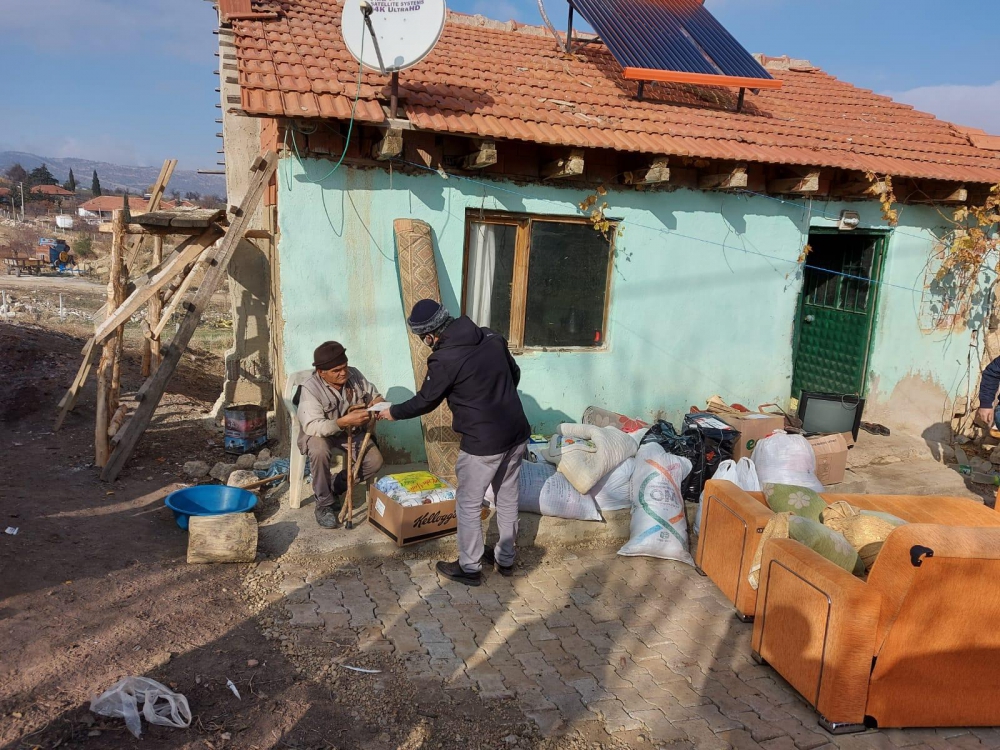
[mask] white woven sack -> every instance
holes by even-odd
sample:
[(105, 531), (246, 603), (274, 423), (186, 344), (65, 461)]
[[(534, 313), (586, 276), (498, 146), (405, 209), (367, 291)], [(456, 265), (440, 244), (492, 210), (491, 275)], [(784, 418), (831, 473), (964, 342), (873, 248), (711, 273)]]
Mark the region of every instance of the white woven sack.
[(614, 511), (628, 509), (631, 504), (631, 477), (634, 471), (635, 459), (629, 458), (601, 479), (594, 486), (588, 494), (593, 498), (601, 511)]
[[(518, 506), (521, 511), (573, 520), (602, 521), (602, 517), (593, 498), (577, 492), (563, 475), (557, 473), (551, 464), (522, 461), (519, 484), (519, 495)], [(495, 505), (495, 497), (492, 487), (488, 487), (485, 496), (490, 505)]]
[(599, 480), (628, 459), (636, 455), (638, 446), (633, 438), (614, 427), (601, 428), (589, 425), (567, 423), (559, 426), (558, 430), (559, 434), (593, 441), (597, 449), (595, 453), (587, 453), (580, 451), (564, 454), (559, 462), (558, 471), (564, 475), (578, 492), (585, 494), (590, 492)]
[(632, 513), (629, 540), (617, 553), (624, 556), (645, 556), (675, 560), (693, 565), (694, 561), (690, 555), (685, 507), (680, 488), (681, 484), (692, 468), (690, 461), (686, 458), (668, 454), (658, 443), (649, 443), (641, 447), (637, 455), (632, 480)]

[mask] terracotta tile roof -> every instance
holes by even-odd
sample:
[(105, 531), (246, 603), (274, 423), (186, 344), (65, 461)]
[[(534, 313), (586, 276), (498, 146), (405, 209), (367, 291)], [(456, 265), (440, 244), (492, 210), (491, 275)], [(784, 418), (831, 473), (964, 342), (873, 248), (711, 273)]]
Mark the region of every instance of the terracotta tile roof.
[[(620, 67), (601, 44), (586, 45), (568, 59), (544, 30), (450, 13), (441, 41), (423, 63), (401, 74), (401, 111), (418, 129), (575, 147), (607, 148), (630, 152), (870, 171), (898, 176), (984, 183), (1000, 183), (1000, 138), (957, 127), (887, 98), (855, 87), (806, 64), (782, 58), (766, 60), (769, 71), (785, 83), (780, 91), (747, 92), (745, 112), (735, 114), (736, 91), (678, 85), (647, 85), (643, 102), (636, 99), (636, 82), (624, 82)], [(233, 22), (243, 109), (254, 115), (301, 117), (348, 118), (356, 88), (357, 63), (349, 56), (340, 33), (341, 0), (280, 0), (281, 17), (273, 20), (245, 20)], [(379, 123), (386, 119), (380, 103), (388, 99), (388, 76), (365, 72), (356, 117), (360, 122)]]
[[(109, 212), (123, 208), (123, 197), (120, 195), (105, 195), (93, 198), (81, 204), (79, 208), (85, 210), (95, 212)], [(145, 212), (148, 205), (148, 200), (144, 198), (129, 196), (129, 203), (130, 212), (137, 213)], [(167, 208), (167, 202), (162, 202), (160, 208)]]
[(9, 188), (4, 187), (0, 187), (0, 197), (6, 197), (11, 195), (11, 189)]
[(74, 192), (65, 189), (57, 185), (39, 185), (31, 188), (30, 192), (36, 194), (61, 197), (70, 196), (75, 196)]

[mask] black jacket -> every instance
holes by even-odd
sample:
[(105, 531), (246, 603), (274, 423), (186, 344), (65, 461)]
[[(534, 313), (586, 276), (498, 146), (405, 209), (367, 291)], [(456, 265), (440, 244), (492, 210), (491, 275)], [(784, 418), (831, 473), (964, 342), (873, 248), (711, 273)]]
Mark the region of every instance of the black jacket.
[(445, 330), (428, 361), (427, 376), (419, 392), (411, 400), (391, 406), (391, 416), (396, 420), (410, 419), (432, 412), (446, 397), (453, 416), (453, 429), (462, 436), (461, 449), (467, 453), (481, 456), (501, 454), (528, 439), (531, 432), (517, 392), (520, 373), (503, 337), (487, 328), (480, 328), (468, 317), (462, 316), (451, 323)]

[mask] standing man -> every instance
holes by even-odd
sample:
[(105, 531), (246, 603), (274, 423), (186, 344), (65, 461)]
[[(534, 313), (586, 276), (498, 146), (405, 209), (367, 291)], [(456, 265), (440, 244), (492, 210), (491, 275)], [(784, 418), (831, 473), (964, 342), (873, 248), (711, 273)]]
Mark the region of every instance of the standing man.
[[(517, 391), (520, 372), (503, 337), (488, 329), (479, 327), (465, 315), (455, 320), (440, 303), (426, 298), (416, 303), (407, 322), (411, 331), (433, 350), (427, 361), (427, 377), (416, 396), (381, 413), (382, 418), (392, 420), (411, 419), (431, 412), (446, 398), (453, 415), (453, 429), (463, 437), (456, 467), (458, 486), (456, 495), (459, 561), (437, 563), (437, 572), (448, 579), (472, 586), (480, 586), (483, 561), (505, 576), (512, 576), (518, 523), (518, 487), (521, 464), (530, 430)], [(481, 515), (487, 487), (492, 487), (496, 497), (497, 519), (500, 537), (495, 549), (484, 549)]]
[[(315, 517), (320, 527), (334, 529), (339, 526), (338, 516), (347, 487), (346, 468), (335, 476), (331, 487), (330, 466), (333, 451), (346, 452), (348, 427), (358, 428), (367, 425), (371, 415), (366, 408), (384, 400), (377, 390), (357, 369), (349, 367), (345, 348), (339, 342), (327, 341), (314, 351), (315, 373), (300, 388), (294, 400), (301, 429), (298, 441), (298, 450), (309, 458), (314, 493), (316, 498)], [(376, 474), (384, 462), (377, 445), (372, 440), (362, 462), (361, 479), (366, 480)], [(354, 455), (358, 455), (364, 432), (358, 429), (354, 436)]]

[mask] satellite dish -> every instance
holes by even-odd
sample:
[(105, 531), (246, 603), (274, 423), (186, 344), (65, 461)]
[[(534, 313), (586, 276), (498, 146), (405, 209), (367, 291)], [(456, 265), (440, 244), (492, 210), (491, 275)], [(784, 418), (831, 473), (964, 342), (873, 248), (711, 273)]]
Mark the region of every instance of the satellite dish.
[(396, 72), (415, 66), (432, 51), (442, 34), (447, 13), (445, 0), (370, 0), (345, 0), (342, 21), (342, 32), (348, 51), (367, 68), (383, 72)]

